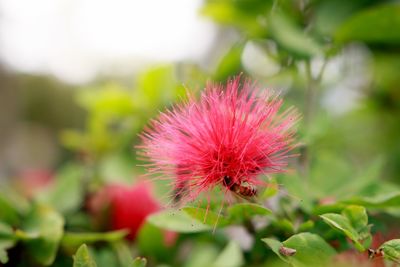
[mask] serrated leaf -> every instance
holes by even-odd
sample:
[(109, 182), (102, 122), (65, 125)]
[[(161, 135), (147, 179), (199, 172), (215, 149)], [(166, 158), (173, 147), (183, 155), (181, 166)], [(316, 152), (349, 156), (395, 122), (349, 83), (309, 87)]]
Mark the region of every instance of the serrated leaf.
[(47, 266), (52, 264), (55, 258), (61, 238), (63, 234), (64, 220), (62, 216), (50, 207), (44, 206), (36, 206), (23, 224), (23, 231), (27, 233), (27, 235), (38, 236), (29, 239), (25, 241), (27, 249), (35, 260), (40, 263)]
[(380, 5), (374, 7), (360, 12), (351, 17), (337, 29), (335, 36), (338, 42), (345, 42), (353, 40), (357, 40), (372, 43), (397, 44), (400, 43), (400, 31), (394, 30), (400, 28), (400, 4), (388, 4), (384, 5)]
[(217, 258), (212, 266), (213, 267), (239, 267), (243, 265), (244, 261), (242, 252), (239, 246), (236, 242), (232, 241), (224, 248), (224, 249), (221, 253)]
[[(301, 233), (292, 236), (284, 242), (280, 242), (276, 240), (268, 238), (262, 239), (273, 251), (276, 254), (284, 261), (295, 267), (318, 266), (322, 266), (330, 261), (335, 254), (335, 250), (331, 247), (319, 236), (315, 234), (309, 233)], [(296, 250), (295, 254), (291, 256), (286, 256), (281, 254), (280, 250), (282, 246), (288, 248)]]
[(144, 258), (136, 257), (138, 258), (135, 258), (130, 266), (131, 267), (145, 267), (147, 264), (147, 260)]
[(212, 227), (221, 227), (225, 226), (229, 224), (229, 221), (221, 214), (216, 213), (210, 210), (205, 209), (203, 208), (189, 207), (185, 207), (181, 209), (188, 214), (188, 215), (202, 223), (208, 225)]
[(99, 233), (91, 232), (86, 232), (76, 233), (66, 232), (63, 237), (61, 241), (62, 245), (67, 246), (77, 246), (83, 243), (89, 244), (91, 243), (103, 241), (108, 242), (114, 242), (122, 239), (128, 234), (128, 230), (116, 230), (118, 231), (104, 232)]
[(193, 233), (212, 230), (213, 227), (202, 223), (188, 215), (186, 212), (177, 210), (166, 210), (150, 215), (147, 219), (148, 222), (162, 229), (170, 230), (181, 233)]
[(229, 221), (230, 220), (237, 221), (241, 221), (252, 218), (253, 217), (258, 215), (262, 216), (266, 216), (272, 214), (272, 211), (265, 207), (258, 204), (250, 203), (240, 203), (232, 205), (228, 208)]
[(76, 253), (73, 257), (74, 260), (73, 267), (97, 267), (96, 263), (95, 262), (90, 255), (87, 247), (86, 244), (82, 244), (79, 248)]
[(382, 244), (379, 249), (381, 249), (384, 253), (384, 257), (397, 263), (400, 263), (400, 239), (392, 239), (394, 240), (390, 240)]

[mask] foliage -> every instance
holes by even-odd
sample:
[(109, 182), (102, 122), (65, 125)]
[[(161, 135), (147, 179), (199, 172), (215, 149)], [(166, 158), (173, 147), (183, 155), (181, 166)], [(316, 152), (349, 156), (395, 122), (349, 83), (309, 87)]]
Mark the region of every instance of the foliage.
[[(87, 87), (73, 90), (76, 104), (72, 109), (83, 109), (82, 127), (64, 129), (59, 136), (64, 153), (51, 182), (30, 195), (24, 192), (32, 187), (19, 177), (25, 191), (12, 178), (0, 185), (0, 266), (70, 266), (163, 267), (174, 266), (195, 267), (252, 266), (341, 266), (340, 257), (344, 255), (347, 265), (357, 261), (357, 266), (370, 266), (379, 260), (384, 264), (400, 263), (400, 229), (397, 223), (400, 216), (400, 96), (398, 88), (400, 81), (400, 7), (397, 1), (354, 0), (350, 1), (322, 0), (307, 1), (250, 0), (205, 0), (200, 14), (219, 25), (221, 32), (235, 32), (237, 38), (214, 67), (206, 70), (185, 62), (174, 65), (165, 65), (140, 71), (131, 84), (125, 81), (102, 81)], [(89, 204), (91, 197), (111, 183), (137, 183), (145, 172), (144, 163), (137, 154), (138, 135), (158, 113), (185, 98), (185, 83), (194, 94), (210, 79), (221, 81), (242, 72), (242, 76), (256, 79), (259, 85), (281, 89), (286, 106), (296, 106), (304, 116), (299, 126), (297, 158), (292, 160), (292, 172), (265, 178), (266, 188), (252, 201), (236, 198), (225, 198), (225, 193), (217, 190), (179, 209), (169, 202), (170, 189), (161, 178), (154, 180), (154, 190), (160, 202), (167, 208), (150, 215), (141, 227), (135, 240), (127, 240), (128, 230), (113, 229), (108, 222), (111, 206), (100, 206), (102, 217), (94, 216)]]

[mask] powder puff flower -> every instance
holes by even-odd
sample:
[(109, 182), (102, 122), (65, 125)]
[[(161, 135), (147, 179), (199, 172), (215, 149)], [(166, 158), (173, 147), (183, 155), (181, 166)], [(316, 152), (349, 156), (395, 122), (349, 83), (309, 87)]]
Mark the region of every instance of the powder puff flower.
[(226, 193), (230, 191), (245, 197), (251, 197), (257, 193), (256, 186), (265, 185), (259, 176), (285, 171), (291, 151), (294, 147), (293, 140), (294, 131), (293, 127), (299, 116), (293, 108), (280, 112), (282, 104), (282, 99), (270, 90), (262, 90), (248, 81), (241, 85), (239, 76), (227, 82), (226, 86), (209, 83), (198, 100), (191, 94), (185, 102), (160, 115), (158, 119), (153, 121), (141, 136), (143, 141), (142, 154), (151, 162), (148, 166), (149, 172), (159, 174), (170, 179), (174, 187), (176, 200), (181, 198), (184, 202), (194, 200), (201, 192), (208, 192), (217, 186), (222, 186)]
[[(97, 227), (104, 228), (108, 230), (128, 229), (128, 234), (127, 238), (131, 240), (135, 239), (138, 233), (145, 222), (147, 216), (160, 210), (161, 206), (152, 194), (151, 183), (145, 182), (140, 182), (130, 186), (121, 184), (109, 184), (94, 194), (88, 201), (88, 208), (93, 217)], [(164, 242), (166, 246), (170, 246), (174, 244), (176, 237), (176, 233), (170, 232), (164, 232)]]

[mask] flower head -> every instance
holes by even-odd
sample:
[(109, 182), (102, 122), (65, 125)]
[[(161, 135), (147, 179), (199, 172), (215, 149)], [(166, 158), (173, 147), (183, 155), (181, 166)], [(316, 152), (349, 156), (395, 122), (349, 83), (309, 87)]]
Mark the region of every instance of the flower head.
[(98, 191), (89, 201), (89, 209), (93, 215), (96, 222), (105, 224), (107, 228), (112, 230), (125, 229), (129, 230), (128, 238), (132, 240), (135, 238), (148, 215), (149, 215), (160, 210), (161, 206), (151, 193), (151, 187), (149, 183), (141, 182), (131, 186), (119, 184), (110, 184)]
[(210, 190), (217, 186), (222, 186), (229, 191), (233, 191), (244, 196), (255, 194), (253, 186), (261, 185), (260, 174), (267, 174), (284, 171), (293, 146), (293, 126), (298, 118), (297, 113), (292, 109), (281, 112), (282, 99), (270, 90), (261, 90), (256, 86), (248, 81), (241, 85), (240, 76), (227, 82), (226, 86), (209, 83), (198, 100), (190, 94), (187, 101), (160, 115), (158, 119), (154, 121), (142, 136), (143, 142), (143, 155), (150, 160), (149, 169), (151, 173), (157, 173), (171, 178), (177, 196), (192, 200), (202, 192)]

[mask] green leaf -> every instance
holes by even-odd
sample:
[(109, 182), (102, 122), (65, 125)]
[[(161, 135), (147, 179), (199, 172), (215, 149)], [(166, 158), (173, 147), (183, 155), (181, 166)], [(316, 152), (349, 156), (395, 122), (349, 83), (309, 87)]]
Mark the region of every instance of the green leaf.
[(215, 243), (215, 242), (211, 243), (201, 242), (195, 242), (193, 248), (189, 253), (185, 262), (182, 267), (200, 267), (209, 266), (211, 267), (213, 263), (214, 263), (220, 252)]
[(8, 239), (4, 239), (0, 238), (0, 263), (4, 264), (8, 262), (9, 258), (8, 257), (7, 250), (13, 247), (15, 244), (16, 243), (15, 240)]
[(368, 224), (368, 216), (365, 208), (361, 206), (353, 205), (348, 205), (342, 212), (343, 215), (348, 218), (351, 224), (357, 232), (359, 232), (365, 228)]
[(88, 232), (76, 233), (66, 232), (63, 237), (61, 242), (63, 246), (77, 246), (83, 243), (89, 244), (91, 243), (103, 241), (104, 242), (113, 242), (118, 241), (122, 239), (127, 235), (128, 231), (126, 230), (116, 230), (118, 231), (104, 232), (98, 233)]
[(288, 257), (286, 257), (279, 252), (280, 248), (284, 245), (281, 242), (275, 239), (269, 238), (265, 238), (261, 240), (266, 243), (271, 249), (279, 258), (285, 262), (290, 264), (291, 263)]
[(217, 258), (212, 266), (213, 267), (239, 267), (243, 265), (244, 261), (243, 255), (241, 250), (239, 246), (236, 242), (232, 241), (224, 248), (224, 249), (220, 255)]
[(202, 223), (195, 219), (189, 216), (186, 212), (182, 211), (174, 210), (165, 210), (160, 212), (150, 215), (147, 219), (150, 223), (162, 229), (172, 230), (173, 231), (183, 233), (193, 233), (212, 230), (213, 227)]
[(265, 189), (262, 195), (263, 200), (264, 199), (267, 199), (276, 195), (279, 191), (279, 185), (275, 179), (272, 179), (269, 183), (268, 187)]
[(308, 220), (299, 225), (296, 232), (304, 232), (309, 230), (313, 228), (315, 224), (312, 220)]
[(222, 58), (218, 64), (217, 68), (214, 73), (214, 80), (219, 81), (224, 81), (231, 75), (239, 73), (242, 69), (242, 63), (241, 59), (244, 48), (244, 43), (239, 43), (241, 44), (236, 44), (233, 46), (231, 48)]
[(147, 264), (147, 260), (144, 258), (136, 257), (138, 258), (135, 258), (130, 266), (131, 267), (145, 267)]
[(181, 209), (184, 211), (193, 218), (204, 224), (214, 227), (220, 227), (225, 226), (229, 224), (229, 221), (221, 214), (216, 213), (210, 210), (211, 209), (208, 210), (203, 208), (189, 207), (185, 207)]
[(30, 203), (23, 197), (11, 187), (6, 185), (1, 184), (0, 197), (0, 220), (11, 225), (15, 226), (20, 223), (20, 217), (25, 215), (29, 211), (30, 207)]
[(150, 223), (146, 222), (141, 226), (139, 231), (136, 237), (136, 244), (140, 252), (144, 255), (162, 260), (167, 259), (171, 257), (171, 252), (167, 246), (167, 238), (166, 234), (167, 234), (165, 230)]
[(400, 207), (400, 192), (394, 192), (392, 193), (388, 193), (371, 197), (355, 197), (348, 200), (342, 201), (344, 203), (361, 205), (366, 207), (369, 208), (385, 208)]
[[(330, 259), (336, 254), (335, 250), (331, 247), (319, 236), (315, 234), (307, 233), (301, 233), (292, 236), (284, 242), (280, 242), (276, 240), (268, 238), (262, 239), (273, 251), (276, 254), (284, 261), (290, 264), (295, 267), (318, 266), (322, 266), (330, 261)], [(286, 256), (279, 252), (282, 246), (288, 248), (296, 250), (296, 253), (292, 256)]]
[(97, 267), (96, 263), (95, 262), (90, 255), (87, 247), (86, 244), (82, 244), (77, 251), (73, 258), (74, 258), (74, 262), (73, 267)]
[(384, 253), (384, 257), (397, 263), (400, 263), (400, 239), (392, 239), (394, 240), (390, 240), (382, 244), (379, 249), (381, 249)]
[(89, 111), (89, 112), (98, 114), (103, 113), (114, 114), (112, 115), (122, 116), (131, 114), (133, 112), (134, 108), (132, 101), (132, 96), (129, 91), (125, 90), (125, 88), (119, 84), (110, 82), (102, 86), (101, 90), (92, 90), (95, 88), (91, 88), (88, 90), (81, 90), (77, 96), (77, 101), (81, 106)]
[(1, 195), (0, 196), (0, 220), (12, 224), (18, 224), (19, 220), (18, 214), (17, 212), (11, 204)]
[(96, 263), (97, 266), (104, 267), (112, 266), (125, 267), (129, 266), (129, 262), (130, 264), (133, 258), (129, 255), (128, 261), (124, 261), (122, 265), (118, 263), (122, 263), (118, 258), (116, 254), (116, 251), (110, 246), (96, 246), (96, 249), (92, 249), (91, 247), (88, 248), (90, 257), (91, 257), (92, 261)]
[(0, 222), (0, 239), (9, 238), (13, 237), (14, 233), (14, 232), (11, 226), (10, 226), (6, 224), (1, 221)]
[(248, 0), (244, 1), (209, 1), (202, 7), (201, 11), (202, 15), (210, 17), (220, 24), (229, 25), (236, 27), (252, 37), (259, 37), (265, 35), (266, 30), (264, 24), (260, 23), (263, 17), (270, 9), (272, 5), (272, 1), (255, 1)]
[[(119, 264), (120, 262), (121, 267), (128, 267), (132, 266), (130, 264), (132, 260), (131, 249), (131, 247), (127, 240), (119, 240), (114, 242), (113, 242), (109, 245), (111, 245), (113, 254), (115, 255), (118, 260)], [(95, 261), (99, 263), (98, 259)]]
[(145, 71), (139, 74), (137, 78), (137, 83), (134, 97), (133, 98), (134, 103), (142, 109), (148, 112), (140, 115), (151, 116), (160, 106), (169, 105), (173, 101), (178, 99), (178, 97), (184, 95), (184, 89), (178, 82), (176, 78), (175, 67), (172, 65), (162, 65)]
[(285, 218), (283, 219), (279, 219), (272, 222), (274, 226), (275, 227), (288, 234), (292, 234), (295, 233), (295, 227), (292, 221), (289, 220)]
[(317, 31), (323, 35), (332, 36), (336, 30), (341, 24), (358, 10), (366, 3), (362, 0), (343, 1), (338, 4), (338, 2), (334, 0), (332, 1), (319, 1), (315, 9), (313, 24)]
[(23, 224), (23, 231), (27, 233), (28, 236), (32, 234), (32, 238), (25, 240), (26, 245), (29, 252), (35, 260), (44, 265), (51, 265), (55, 258), (58, 248), (58, 246), (63, 234), (64, 220), (62, 216), (51, 208), (46, 206), (40, 205), (42, 206), (36, 206)]
[(295, 24), (287, 17), (281, 13), (274, 13), (270, 19), (270, 26), (271, 34), (274, 40), (281, 46), (289, 52), (295, 56), (302, 58), (310, 58), (316, 55), (322, 54), (322, 49), (318, 43), (310, 36), (307, 35), (300, 27)]
[(341, 43), (356, 40), (372, 43), (395, 44), (400, 43), (400, 31), (394, 30), (400, 28), (400, 4), (387, 4), (374, 7), (360, 12), (350, 18), (337, 29), (335, 36), (337, 41)]
[(272, 214), (272, 211), (261, 205), (252, 203), (239, 203), (237, 204), (231, 205), (228, 209), (229, 220), (239, 222), (249, 219), (257, 215), (264, 216), (266, 216)]
[(359, 237), (357, 231), (352, 227), (350, 221), (344, 216), (340, 214), (331, 213), (327, 213), (327, 214), (320, 215), (320, 216), (324, 221), (325, 222), (333, 228), (338, 230), (342, 232), (352, 240), (355, 241), (357, 246), (361, 246), (362, 245), (358, 243), (358, 239)]
[(8, 257), (7, 250), (15, 245), (16, 241), (16, 238), (15, 238), (13, 229), (8, 225), (3, 223), (0, 220), (0, 263), (4, 264), (8, 262)]
[(48, 191), (38, 195), (40, 201), (52, 206), (57, 210), (62, 213), (68, 213), (77, 210), (80, 206), (83, 200), (84, 189), (82, 186), (82, 179), (84, 172), (82, 166), (74, 164), (70, 164), (62, 168), (58, 173), (56, 179), (56, 183)]
[(363, 251), (370, 246), (371, 238), (370, 231), (370, 227), (368, 224), (368, 216), (364, 207), (354, 205), (350, 205), (345, 208), (342, 212), (342, 214), (329, 213), (321, 215), (320, 216), (324, 221), (333, 228), (338, 230), (343, 233), (348, 237), (354, 242), (355, 246), (359, 251)]

